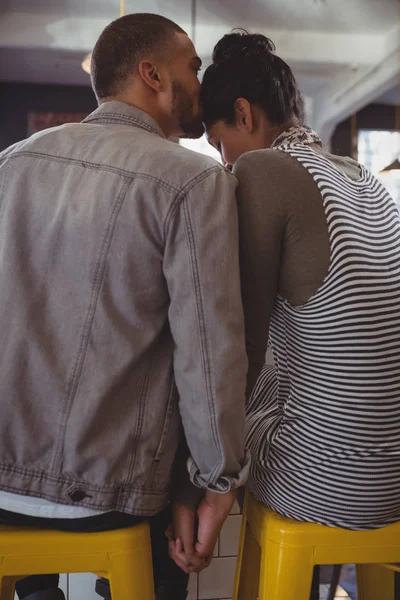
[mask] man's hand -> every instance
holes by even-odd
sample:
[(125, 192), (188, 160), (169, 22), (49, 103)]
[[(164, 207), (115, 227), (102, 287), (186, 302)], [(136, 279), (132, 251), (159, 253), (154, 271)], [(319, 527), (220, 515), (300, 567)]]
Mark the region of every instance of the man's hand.
[(198, 572), (207, 566), (206, 561), (195, 553), (194, 547), (196, 536), (196, 512), (189, 508), (176, 502), (173, 506), (173, 521), (172, 526), (167, 532), (169, 540), (169, 553), (171, 557), (180, 568), (187, 573)]
[(236, 498), (236, 489), (223, 494), (207, 490), (204, 498), (200, 504), (198, 510), (198, 522), (197, 541), (195, 545), (195, 549), (196, 555), (209, 563), (211, 561), (212, 555), (220, 530), (231, 510)]
[(211, 562), (214, 548), (222, 526), (230, 512), (236, 497), (236, 491), (233, 490), (223, 494), (207, 491), (197, 510), (198, 527), (196, 537), (196, 511), (175, 503), (173, 511), (173, 528), (168, 532), (169, 540), (169, 550), (171, 558), (187, 573), (199, 572), (208, 566)]

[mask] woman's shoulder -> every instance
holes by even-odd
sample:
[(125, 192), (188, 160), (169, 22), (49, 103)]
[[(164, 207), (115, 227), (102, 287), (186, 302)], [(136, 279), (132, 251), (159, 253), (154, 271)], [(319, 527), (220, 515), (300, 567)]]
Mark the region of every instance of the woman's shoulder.
[(235, 170), (247, 168), (263, 167), (267, 169), (270, 167), (272, 168), (282, 164), (288, 165), (286, 164), (293, 162), (297, 162), (287, 153), (283, 151), (275, 149), (268, 148), (266, 149), (256, 150), (247, 152), (241, 155), (235, 164)]
[(318, 152), (325, 158), (329, 160), (336, 168), (351, 179), (355, 181), (361, 177), (362, 173), (362, 169), (360, 164), (355, 160), (347, 156), (342, 156), (334, 154), (322, 148)]
[[(264, 149), (243, 153), (235, 164), (234, 173), (239, 180), (257, 176), (257, 179), (268, 179), (273, 177), (274, 181), (283, 185), (288, 183), (306, 180), (310, 177), (307, 170), (302, 163), (289, 153), (280, 149)], [(361, 168), (360, 164), (350, 157), (344, 157), (333, 154), (322, 148), (314, 151), (323, 160), (329, 160), (337, 170), (343, 173), (353, 180), (358, 180), (361, 175)]]
[(264, 149), (255, 151), (248, 152), (240, 156), (236, 162), (233, 171), (240, 183), (256, 180), (258, 184), (274, 180), (274, 184), (286, 190), (288, 186), (291, 187), (296, 186), (300, 181), (308, 180), (309, 176), (307, 170), (296, 159), (286, 152), (278, 149)]

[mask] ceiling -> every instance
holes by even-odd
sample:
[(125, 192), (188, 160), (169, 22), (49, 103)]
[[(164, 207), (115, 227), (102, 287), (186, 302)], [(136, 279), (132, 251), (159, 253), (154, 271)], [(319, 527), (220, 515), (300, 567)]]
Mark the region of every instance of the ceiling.
[(389, 105), (396, 105), (400, 106), (400, 83), (399, 85), (391, 89), (387, 92), (378, 98), (377, 98), (376, 102)]
[(378, 33), (384, 29), (389, 28), (398, 16), (396, 3), (391, 0), (269, 0), (256, 0), (249, 2), (233, 2), (229, 0), (207, 0), (199, 4), (204, 6), (198, 13), (206, 19), (210, 17), (214, 18), (224, 25), (228, 20), (230, 25), (254, 28), (263, 28), (280, 29), (292, 31), (312, 31), (346, 33)]
[[(306, 98), (313, 124), (322, 127), (346, 116), (364, 104), (382, 97), (385, 103), (399, 103), (400, 63), (400, 0), (246, 0), (197, 0), (195, 25), (193, 29), (191, 0), (125, 0), (125, 12), (153, 12), (162, 14), (179, 23), (193, 38), (198, 52), (206, 64), (210, 59), (212, 48), (220, 37), (236, 26), (267, 34), (276, 43), (277, 51), (293, 68)], [(119, 15), (119, 0), (0, 0), (0, 80), (85, 85), (90, 85), (89, 77), (82, 71), (80, 64), (85, 54), (91, 50), (99, 34), (108, 23)]]
[[(211, 21), (217, 25), (275, 29), (351, 33), (379, 33), (382, 29), (389, 28), (398, 17), (398, 2), (391, 0), (252, 0), (245, 2), (230, 0), (197, 0), (197, 19), (199, 24), (209, 25)], [(39, 0), (3, 0), (1, 4), (5, 11), (19, 12), (33, 14), (48, 14), (80, 18), (101, 17), (110, 20), (119, 15), (119, 0)], [(190, 14), (190, 0), (125, 0), (125, 12), (156, 12), (183, 22)]]

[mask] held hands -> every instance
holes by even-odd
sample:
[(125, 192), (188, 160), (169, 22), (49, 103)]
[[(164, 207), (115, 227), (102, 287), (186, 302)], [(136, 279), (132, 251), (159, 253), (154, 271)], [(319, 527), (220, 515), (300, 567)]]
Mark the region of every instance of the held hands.
[(180, 504), (175, 504), (173, 508), (173, 523), (171, 528), (166, 532), (169, 539), (169, 552), (171, 557), (179, 567), (187, 573), (199, 572), (210, 564), (217, 539), (223, 524), (230, 512), (236, 497), (236, 490), (221, 494), (207, 490), (196, 512)]

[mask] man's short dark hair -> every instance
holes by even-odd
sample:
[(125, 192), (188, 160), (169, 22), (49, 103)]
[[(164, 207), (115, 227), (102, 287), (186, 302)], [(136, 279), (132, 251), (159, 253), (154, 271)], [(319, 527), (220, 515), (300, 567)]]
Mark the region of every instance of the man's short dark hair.
[(244, 98), (262, 108), (272, 125), (282, 125), (295, 119), (302, 123), (304, 119), (304, 104), (296, 80), (289, 66), (274, 53), (275, 47), (271, 40), (260, 34), (251, 34), (243, 29), (226, 35), (215, 46), (212, 57), (213, 62), (207, 69), (203, 77), (201, 99), (204, 110), (204, 121), (207, 127), (220, 119), (231, 125), (235, 120), (234, 104), (237, 98)]
[(114, 21), (106, 27), (100, 36), (93, 51), (91, 59), (91, 76), (93, 89), (98, 100), (116, 95), (122, 91), (134, 73), (140, 61), (145, 57), (160, 55), (168, 59), (169, 51), (173, 46), (174, 37), (176, 33), (185, 33), (185, 31), (174, 22), (160, 15), (147, 13), (137, 13), (124, 16)]

